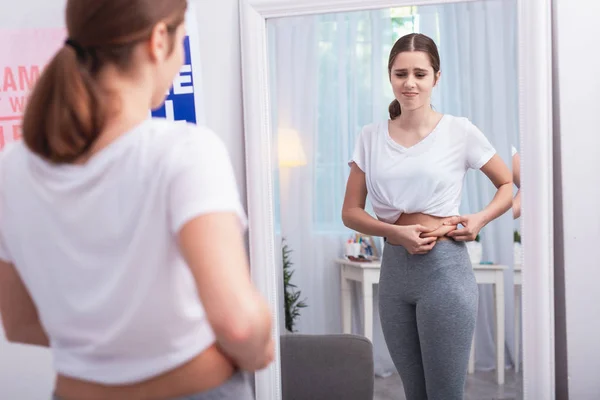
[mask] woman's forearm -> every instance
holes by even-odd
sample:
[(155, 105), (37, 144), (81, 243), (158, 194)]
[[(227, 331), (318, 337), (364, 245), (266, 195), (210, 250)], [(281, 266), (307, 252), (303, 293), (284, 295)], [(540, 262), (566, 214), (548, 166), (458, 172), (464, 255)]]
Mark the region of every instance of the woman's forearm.
[(486, 225), (503, 214), (507, 211), (512, 208), (512, 191), (513, 183), (509, 182), (499, 186), (497, 191), (494, 197), (490, 203), (480, 212), (484, 217), (485, 223)]
[(393, 229), (393, 225), (386, 223), (375, 218), (368, 213), (364, 209), (357, 207), (346, 209), (342, 210), (342, 219), (345, 226), (357, 232), (359, 232), (365, 235), (383, 237), (390, 236), (391, 230)]
[(521, 193), (520, 189), (519, 189), (515, 197), (514, 197), (512, 206), (513, 212), (513, 219), (516, 219), (520, 217), (521, 213)]
[(48, 337), (41, 324), (37, 323), (21, 327), (20, 329), (14, 331), (6, 330), (6, 337), (9, 342), (21, 344), (40, 346), (45, 347), (49, 347), (49, 341)]

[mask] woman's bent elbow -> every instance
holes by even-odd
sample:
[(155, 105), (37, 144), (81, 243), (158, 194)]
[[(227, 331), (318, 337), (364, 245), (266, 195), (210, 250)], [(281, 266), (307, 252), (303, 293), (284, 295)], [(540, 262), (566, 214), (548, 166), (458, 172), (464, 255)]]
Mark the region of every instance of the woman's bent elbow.
[(356, 212), (356, 208), (344, 207), (342, 210), (341, 216), (344, 226), (350, 229), (353, 229), (355, 218)]
[(253, 310), (240, 310), (229, 318), (224, 319), (221, 324), (213, 327), (217, 336), (221, 336), (230, 343), (243, 344), (256, 341), (257, 337), (265, 336), (269, 336), (272, 326), (272, 315), (267, 306), (257, 307)]

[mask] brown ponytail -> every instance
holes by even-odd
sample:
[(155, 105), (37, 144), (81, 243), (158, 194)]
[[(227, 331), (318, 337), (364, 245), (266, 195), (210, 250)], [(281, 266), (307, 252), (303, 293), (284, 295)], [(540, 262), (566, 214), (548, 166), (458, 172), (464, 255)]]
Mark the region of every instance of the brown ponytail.
[(34, 152), (52, 162), (59, 163), (71, 163), (87, 152), (102, 130), (104, 119), (104, 112), (98, 88), (90, 74), (82, 65), (74, 49), (69, 46), (64, 46), (55, 56), (45, 69), (29, 98), (23, 121), (23, 138), (27, 146)]
[(391, 121), (392, 120), (393, 120), (399, 116), (401, 115), (401, 107), (399, 101), (395, 98), (390, 104), (388, 109)]
[(23, 120), (23, 140), (31, 151), (54, 163), (71, 163), (87, 153), (103, 130), (107, 114), (107, 95), (97, 83), (97, 75), (108, 63), (123, 71), (130, 69), (133, 52), (136, 45), (149, 39), (156, 24), (165, 22), (174, 44), (174, 32), (184, 20), (188, 0), (80, 0), (67, 0), (66, 19), (69, 38), (66, 45), (59, 50), (43, 72), (29, 97)]
[[(437, 47), (434, 41), (427, 36), (419, 33), (410, 33), (399, 38), (391, 49), (388, 62), (388, 74), (391, 80), (391, 73), (393, 65), (398, 54), (408, 51), (420, 51), (428, 54), (434, 73), (437, 74), (440, 70), (440, 59)], [(389, 111), (390, 119), (393, 120), (401, 115), (401, 106), (396, 98), (390, 105), (388, 111)]]

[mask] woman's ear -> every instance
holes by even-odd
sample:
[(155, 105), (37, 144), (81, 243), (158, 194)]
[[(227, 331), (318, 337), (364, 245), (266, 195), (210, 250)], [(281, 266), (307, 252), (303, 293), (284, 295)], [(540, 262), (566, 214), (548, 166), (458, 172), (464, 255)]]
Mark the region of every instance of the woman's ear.
[(160, 22), (154, 26), (149, 42), (149, 48), (150, 58), (154, 61), (163, 61), (167, 58), (169, 51), (169, 47), (168, 28), (164, 22)]
[(438, 85), (441, 75), (441, 71), (439, 71), (435, 74), (435, 78), (434, 87)]

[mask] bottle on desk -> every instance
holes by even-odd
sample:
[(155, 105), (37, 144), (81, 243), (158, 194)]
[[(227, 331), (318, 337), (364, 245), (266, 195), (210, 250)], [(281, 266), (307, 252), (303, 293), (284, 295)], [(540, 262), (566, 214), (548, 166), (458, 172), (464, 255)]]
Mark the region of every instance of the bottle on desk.
[(362, 238), (357, 234), (354, 235), (348, 239), (345, 245), (345, 256), (348, 257), (358, 257), (362, 252)]

